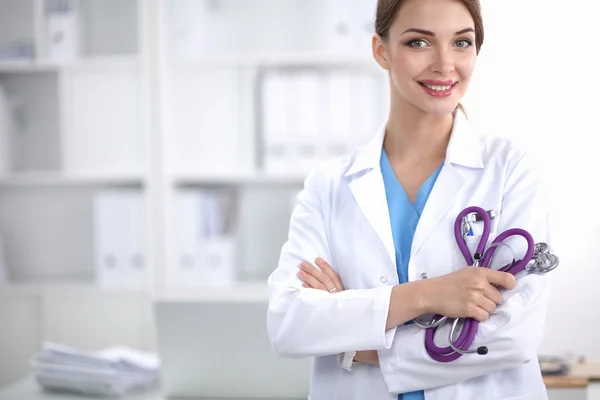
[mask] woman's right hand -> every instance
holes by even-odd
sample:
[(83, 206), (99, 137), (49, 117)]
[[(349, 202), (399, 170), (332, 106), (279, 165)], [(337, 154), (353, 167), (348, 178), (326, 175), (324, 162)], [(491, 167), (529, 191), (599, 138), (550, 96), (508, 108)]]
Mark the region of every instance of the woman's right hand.
[(481, 322), (488, 319), (502, 299), (502, 295), (495, 285), (511, 290), (516, 287), (516, 278), (511, 274), (481, 267), (467, 267), (443, 276), (422, 280), (425, 290), (423, 300), (427, 313), (444, 315), (453, 318), (473, 318)]

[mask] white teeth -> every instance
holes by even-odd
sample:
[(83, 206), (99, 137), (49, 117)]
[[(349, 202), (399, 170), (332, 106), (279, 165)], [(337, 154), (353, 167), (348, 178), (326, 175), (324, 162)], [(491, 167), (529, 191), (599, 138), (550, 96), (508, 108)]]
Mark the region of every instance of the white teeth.
[(444, 91), (448, 90), (453, 86), (433, 86), (425, 84), (424, 85), (424, 86), (432, 90), (439, 91)]

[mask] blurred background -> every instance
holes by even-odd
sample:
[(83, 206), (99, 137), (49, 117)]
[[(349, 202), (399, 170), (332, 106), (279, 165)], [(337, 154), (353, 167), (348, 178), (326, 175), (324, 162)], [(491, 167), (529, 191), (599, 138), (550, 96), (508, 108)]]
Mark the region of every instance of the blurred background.
[[(376, 0), (0, 0), (0, 388), (33, 374), (31, 360), (47, 341), (89, 351), (119, 344), (150, 353), (158, 350), (153, 308), (155, 299), (198, 299), (210, 302), (213, 295), (266, 300), (266, 278), (277, 265), (280, 248), (286, 240), (289, 218), (306, 174), (318, 161), (345, 154), (374, 134), (388, 116), (388, 77), (369, 55)], [(599, 101), (593, 86), (599, 39), (592, 2), (573, 0), (568, 8), (563, 3), (538, 0), (482, 0), (486, 36), (473, 82), (464, 102), (471, 118), (483, 133), (511, 138), (535, 155), (551, 190), (555, 223), (555, 250), (562, 262), (556, 271), (541, 355), (600, 360), (598, 267), (595, 251), (600, 240), (600, 219), (595, 213), (599, 167), (597, 146)]]

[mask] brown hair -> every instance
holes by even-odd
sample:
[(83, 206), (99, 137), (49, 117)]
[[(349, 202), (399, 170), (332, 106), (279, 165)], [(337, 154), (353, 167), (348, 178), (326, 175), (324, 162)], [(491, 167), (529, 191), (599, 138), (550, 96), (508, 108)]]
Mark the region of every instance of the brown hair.
[[(405, 1), (406, 0), (378, 0), (375, 23), (375, 31), (384, 41), (388, 39), (390, 28), (399, 10)], [(479, 54), (484, 38), (483, 18), (482, 18), (480, 2), (479, 0), (459, 0), (467, 8), (473, 19), (475, 24), (476, 46), (477, 54)]]

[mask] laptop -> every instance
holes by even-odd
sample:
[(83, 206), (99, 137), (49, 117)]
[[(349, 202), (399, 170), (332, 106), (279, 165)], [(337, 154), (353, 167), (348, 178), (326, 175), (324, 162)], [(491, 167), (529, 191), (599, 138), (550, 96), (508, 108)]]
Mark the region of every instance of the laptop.
[(275, 353), (268, 338), (266, 326), (267, 302), (263, 300), (246, 302), (221, 300), (216, 302), (205, 300), (165, 300), (154, 301), (154, 313), (161, 366), (161, 387), (163, 395), (170, 399), (181, 398), (206, 398), (307, 399), (309, 394), (310, 374), (312, 359), (284, 359)]

